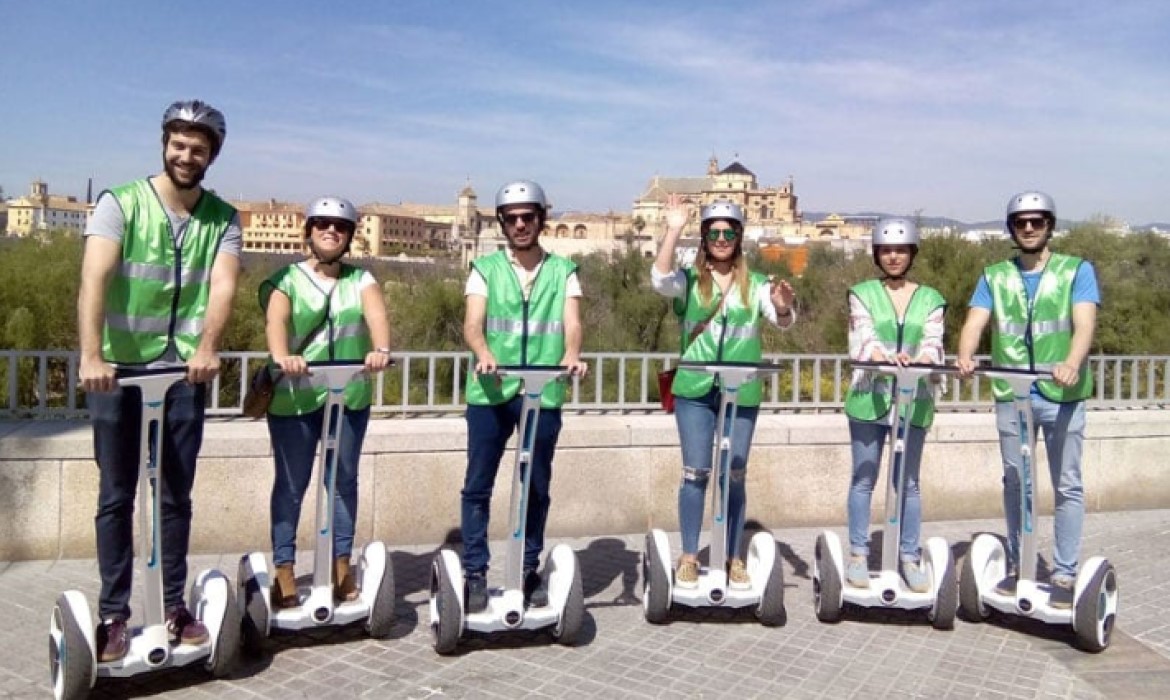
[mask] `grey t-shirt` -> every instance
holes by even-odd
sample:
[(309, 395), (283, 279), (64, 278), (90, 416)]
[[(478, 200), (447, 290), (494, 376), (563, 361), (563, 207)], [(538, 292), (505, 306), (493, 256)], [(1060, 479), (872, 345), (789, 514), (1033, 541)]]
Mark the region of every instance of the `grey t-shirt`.
[[(117, 199), (107, 192), (99, 197), (83, 236), (96, 236), (112, 240), (120, 243), (124, 236), (125, 218)], [(219, 252), (239, 257), (242, 245), (242, 233), (238, 211), (233, 217), (220, 243)], [(170, 221), (176, 247), (181, 245), (190, 221), (190, 216), (176, 213), (163, 204), (164, 210)], [(173, 342), (169, 342), (164, 354), (157, 360), (147, 364), (147, 368), (154, 369), (186, 366)]]

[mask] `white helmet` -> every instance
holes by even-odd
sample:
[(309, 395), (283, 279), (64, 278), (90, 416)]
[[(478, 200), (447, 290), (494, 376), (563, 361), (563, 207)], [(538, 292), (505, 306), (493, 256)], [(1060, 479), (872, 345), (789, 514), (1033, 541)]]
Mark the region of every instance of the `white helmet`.
[(744, 215), (742, 207), (736, 203), (724, 200), (717, 200), (708, 204), (701, 209), (701, 228), (705, 229), (711, 221), (722, 219), (732, 221), (742, 230), (744, 223)]
[(226, 121), (222, 113), (208, 104), (199, 100), (187, 100), (173, 102), (165, 111), (162, 121), (162, 126), (164, 133), (164, 144), (173, 122), (182, 122), (191, 127), (198, 128), (208, 134), (213, 139), (212, 150), (212, 157), (218, 154), (226, 137)]
[(499, 190), (496, 196), (496, 205), (497, 213), (505, 206), (520, 204), (531, 204), (537, 206), (542, 213), (547, 209), (547, 200), (544, 192), (540, 185), (532, 181), (521, 180), (506, 184)]
[(306, 209), (305, 216), (306, 222), (315, 217), (326, 217), (343, 219), (357, 225), (359, 217), (356, 209), (350, 201), (339, 197), (325, 196), (311, 202)]
[(872, 232), (872, 246), (876, 247), (880, 245), (896, 245), (901, 244), (917, 246), (920, 241), (918, 229), (912, 221), (902, 218), (886, 218), (878, 221)]

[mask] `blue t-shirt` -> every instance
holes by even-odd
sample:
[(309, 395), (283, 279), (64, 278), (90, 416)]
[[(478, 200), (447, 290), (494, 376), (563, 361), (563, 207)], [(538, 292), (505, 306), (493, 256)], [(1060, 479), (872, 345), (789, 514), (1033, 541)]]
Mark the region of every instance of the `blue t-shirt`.
[[(1072, 304), (1088, 302), (1100, 305), (1100, 292), (1093, 266), (1090, 262), (1084, 260), (1077, 270), (1073, 283)], [(993, 300), (985, 273), (980, 278), (969, 302), (969, 307), (993, 310)], [(1025, 285), (1026, 295), (1030, 304), (1033, 300), (1043, 272), (1043, 268), (1031, 271), (1020, 270)], [(1041, 396), (1037, 386), (1034, 382), (1030, 391), (1033, 396)], [(1019, 259), (1015, 258), (1015, 263), (1019, 268)]]

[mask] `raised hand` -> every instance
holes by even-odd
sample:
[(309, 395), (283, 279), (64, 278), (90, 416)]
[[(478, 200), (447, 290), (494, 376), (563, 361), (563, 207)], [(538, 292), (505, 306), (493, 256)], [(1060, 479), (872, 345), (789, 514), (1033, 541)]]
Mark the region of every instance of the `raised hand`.
[(690, 220), (691, 212), (691, 208), (678, 194), (672, 194), (668, 196), (667, 205), (665, 212), (665, 220), (669, 231), (681, 231)]

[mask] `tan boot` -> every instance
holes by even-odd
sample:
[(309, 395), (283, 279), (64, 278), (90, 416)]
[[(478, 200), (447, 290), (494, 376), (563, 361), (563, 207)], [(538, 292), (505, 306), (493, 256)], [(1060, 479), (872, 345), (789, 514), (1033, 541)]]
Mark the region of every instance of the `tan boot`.
[(292, 608), (299, 606), (299, 600), (295, 576), (294, 563), (278, 564), (275, 570), (275, 578), (271, 590), (272, 605), (275, 609)]
[(334, 562), (334, 597), (339, 602), (351, 602), (357, 599), (359, 595), (351, 569), (349, 557), (337, 557)]

